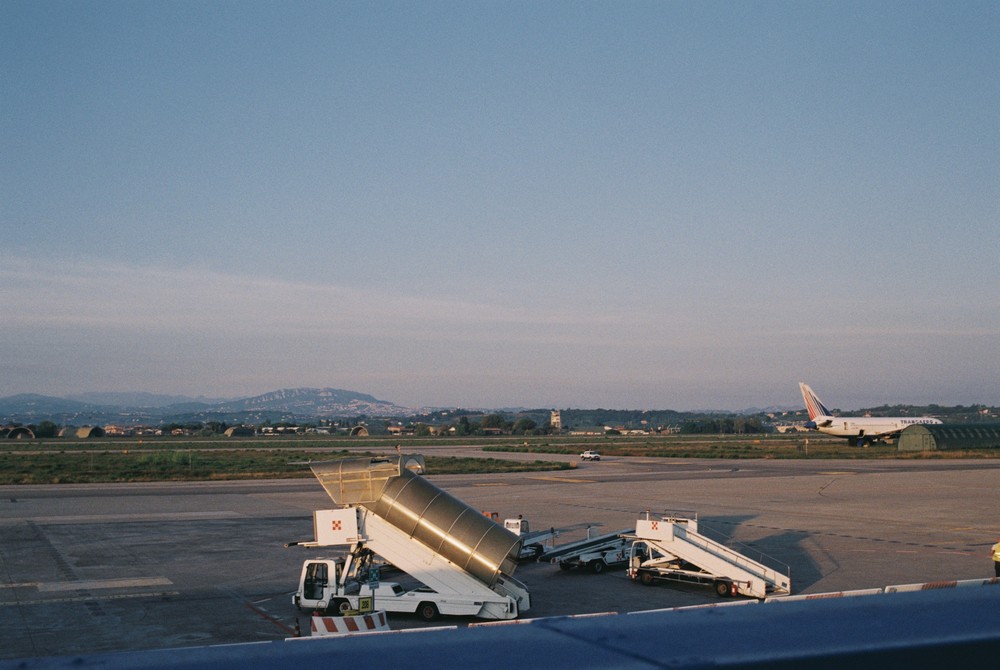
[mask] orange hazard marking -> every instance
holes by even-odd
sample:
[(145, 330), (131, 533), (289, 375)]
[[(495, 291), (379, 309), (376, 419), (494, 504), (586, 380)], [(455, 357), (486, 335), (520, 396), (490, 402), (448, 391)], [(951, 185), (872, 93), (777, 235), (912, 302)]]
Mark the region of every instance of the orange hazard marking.
[(333, 520), (332, 523), (332, 530), (335, 531), (339, 531), (343, 530), (342, 526), (342, 522), (339, 520)]

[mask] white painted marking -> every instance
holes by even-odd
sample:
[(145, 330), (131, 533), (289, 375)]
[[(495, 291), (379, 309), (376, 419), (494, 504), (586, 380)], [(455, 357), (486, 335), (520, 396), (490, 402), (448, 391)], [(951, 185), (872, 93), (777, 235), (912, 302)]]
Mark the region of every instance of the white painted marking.
[(0, 525), (20, 524), (30, 522), (42, 525), (79, 524), (96, 523), (122, 523), (160, 521), (164, 522), (194, 520), (220, 520), (240, 518), (245, 518), (245, 515), (230, 511), (219, 511), (217, 512), (144, 513), (96, 515), (53, 516), (37, 516), (0, 519)]
[(144, 592), (125, 594), (113, 594), (98, 596), (93, 595), (58, 598), (48, 598), (33, 600), (5, 601), (0, 600), (0, 607), (11, 606), (47, 605), (96, 601), (106, 601), (149, 598), (175, 597), (181, 595), (176, 591), (166, 591), (162, 592)]
[(157, 586), (168, 586), (173, 584), (170, 580), (164, 577), (156, 577), (152, 578), (130, 578), (99, 580), (88, 580), (69, 582), (60, 582), (38, 583), (38, 592), (59, 592), (85, 590), (116, 589), (121, 588), (141, 588)]

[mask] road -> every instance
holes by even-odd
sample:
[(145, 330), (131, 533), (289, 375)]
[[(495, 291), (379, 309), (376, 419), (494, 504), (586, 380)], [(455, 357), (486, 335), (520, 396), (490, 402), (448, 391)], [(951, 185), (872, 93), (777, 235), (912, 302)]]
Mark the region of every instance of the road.
[[(292, 607), (290, 597), (303, 559), (319, 555), (315, 549), (283, 548), (286, 542), (312, 538), (311, 511), (332, 506), (318, 482), (311, 478), (298, 480), (104, 485), (0, 486), (0, 659), (258, 641), (287, 637), (309, 620)], [(789, 565), (794, 593), (821, 593), (898, 584), (993, 576), (987, 550), (1000, 534), (1000, 462), (993, 460), (817, 461), (608, 458), (566, 472), (428, 476), (431, 481), (475, 508), (508, 516), (523, 514), (536, 528), (595, 523), (609, 531), (630, 526), (644, 510), (693, 510), (703, 527), (721, 532)], [(523, 564), (515, 575), (531, 588), (532, 617), (611, 611), (636, 611), (714, 602), (716, 597), (706, 588), (670, 586), (643, 587), (629, 582), (621, 570), (598, 575), (562, 572), (550, 564)], [(487, 453), (451, 446), (422, 449), (426, 455), (479, 454), (494, 457), (559, 459), (563, 456)], [(426, 625), (412, 617), (396, 616), (391, 622), (394, 628)], [(559, 542), (577, 539), (580, 534), (566, 533)]]

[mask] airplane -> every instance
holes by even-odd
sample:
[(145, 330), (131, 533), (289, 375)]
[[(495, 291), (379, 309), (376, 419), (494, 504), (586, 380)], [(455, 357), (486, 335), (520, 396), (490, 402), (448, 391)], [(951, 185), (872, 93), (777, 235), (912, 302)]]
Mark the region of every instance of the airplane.
[(835, 417), (819, 399), (807, 384), (800, 382), (799, 384), (810, 420), (804, 425), (808, 428), (831, 435), (848, 438), (850, 446), (862, 446), (875, 441), (891, 441), (896, 435), (909, 425), (918, 424), (941, 424), (941, 420), (930, 417)]

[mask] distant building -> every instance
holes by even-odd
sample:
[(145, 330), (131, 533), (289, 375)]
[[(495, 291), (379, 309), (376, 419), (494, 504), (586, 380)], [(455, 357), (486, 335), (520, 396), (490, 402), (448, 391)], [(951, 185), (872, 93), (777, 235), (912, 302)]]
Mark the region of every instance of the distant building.
[(275, 427), (271, 426), (265, 426), (260, 429), (261, 434), (266, 436), (287, 435), (293, 435), (299, 432), (299, 426), (279, 426)]
[(592, 426), (590, 427), (582, 427), (576, 428), (570, 431), (570, 436), (604, 436), (607, 432), (607, 427), (603, 426)]
[(906, 427), (899, 435), (897, 448), (900, 451), (961, 450), (968, 449), (1000, 448), (1000, 424), (993, 423), (985, 424), (917, 424)]
[(98, 438), (105, 437), (106, 434), (103, 428), (97, 427), (84, 426), (76, 430), (76, 437), (81, 439)]
[(560, 431), (562, 430), (561, 414), (560, 410), (552, 410), (550, 417), (550, 424), (553, 430)]
[(36, 437), (30, 428), (23, 426), (5, 426), (0, 429), (0, 437), (11, 439), (33, 439)]

